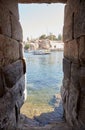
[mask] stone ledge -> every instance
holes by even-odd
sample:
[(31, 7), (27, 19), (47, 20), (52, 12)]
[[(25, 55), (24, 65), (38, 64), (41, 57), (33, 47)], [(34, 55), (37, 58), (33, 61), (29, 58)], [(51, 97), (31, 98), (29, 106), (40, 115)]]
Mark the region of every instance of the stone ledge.
[[(21, 124), (19, 124), (19, 128), (16, 129), (19, 130), (72, 130), (72, 126), (71, 128), (66, 122), (61, 123), (63, 122), (57, 122), (53, 124), (49, 125), (45, 125), (44, 127), (34, 126), (30, 127), (32, 126), (30, 126), (26, 123), (21, 122), (23, 123)], [(76, 130), (78, 130), (77, 128)]]

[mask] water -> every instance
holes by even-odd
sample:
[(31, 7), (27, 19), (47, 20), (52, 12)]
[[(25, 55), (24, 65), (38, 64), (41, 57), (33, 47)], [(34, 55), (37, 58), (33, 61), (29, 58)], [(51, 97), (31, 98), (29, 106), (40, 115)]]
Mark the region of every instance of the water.
[(37, 104), (37, 105), (41, 103), (44, 104), (50, 104), (51, 99), (52, 99), (55, 94), (60, 92), (60, 90), (62, 83), (63, 74), (62, 70), (62, 66), (63, 52), (53, 52), (49, 55), (34, 55), (30, 53), (25, 53), (26, 62), (27, 68), (27, 75), (26, 73), (27, 79), (27, 87), (28, 101), (34, 103), (32, 104)]

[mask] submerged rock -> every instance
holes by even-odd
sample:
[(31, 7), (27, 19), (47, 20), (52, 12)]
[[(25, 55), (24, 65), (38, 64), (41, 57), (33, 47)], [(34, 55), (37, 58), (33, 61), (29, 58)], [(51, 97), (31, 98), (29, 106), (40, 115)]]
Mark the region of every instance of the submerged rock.
[(24, 125), (28, 126), (27, 125), (31, 127), (33, 127), (36, 126), (34, 127), (39, 126), (39, 122), (36, 121), (36, 120), (29, 118), (22, 114), (20, 116), (20, 124), (23, 126)]
[(52, 100), (51, 99), (52, 104), (50, 105), (53, 105), (54, 109), (54, 111), (46, 113), (42, 113), (40, 116), (36, 116), (33, 118), (41, 124), (39, 125), (53, 124), (51, 123), (58, 122), (62, 122), (63, 120), (63, 108), (61, 99), (61, 95), (59, 94), (55, 94)]

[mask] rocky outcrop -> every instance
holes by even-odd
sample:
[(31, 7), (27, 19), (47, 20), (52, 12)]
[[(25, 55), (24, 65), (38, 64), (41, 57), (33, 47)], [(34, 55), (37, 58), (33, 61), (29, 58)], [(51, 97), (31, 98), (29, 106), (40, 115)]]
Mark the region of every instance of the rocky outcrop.
[(50, 49), (50, 41), (48, 40), (39, 40), (38, 45), (39, 45), (39, 49)]
[(49, 103), (49, 104), (53, 106), (54, 110), (50, 112), (44, 113), (43, 113), (39, 116), (34, 116), (34, 119), (39, 122), (40, 126), (44, 126), (48, 124), (53, 124), (57, 122), (64, 122), (63, 114), (63, 110), (61, 96), (60, 94), (55, 94)]

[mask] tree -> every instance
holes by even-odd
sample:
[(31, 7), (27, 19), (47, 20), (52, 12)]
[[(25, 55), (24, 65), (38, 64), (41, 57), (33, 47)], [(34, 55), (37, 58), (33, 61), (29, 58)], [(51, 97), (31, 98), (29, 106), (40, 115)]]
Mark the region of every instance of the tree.
[(47, 36), (47, 39), (52, 40), (52, 41), (57, 40), (56, 36), (54, 34), (50, 33), (51, 34)]
[(27, 37), (27, 42), (29, 42), (29, 37)]
[(58, 40), (62, 40), (62, 37), (60, 33), (58, 36)]
[(29, 49), (29, 44), (25, 44), (24, 49), (27, 50)]
[(47, 36), (44, 34), (39, 37), (40, 40), (44, 39), (48, 39), (53, 41), (57, 40), (56, 35), (55, 35), (51, 33)]
[(46, 39), (46, 35), (44, 34), (39, 37), (40, 40), (45, 39)]

